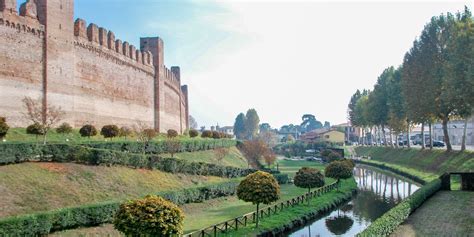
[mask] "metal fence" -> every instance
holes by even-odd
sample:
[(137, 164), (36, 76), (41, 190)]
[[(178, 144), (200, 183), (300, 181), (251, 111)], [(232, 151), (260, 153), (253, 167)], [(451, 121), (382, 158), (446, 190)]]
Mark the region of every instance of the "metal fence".
[[(248, 224), (255, 223), (257, 212), (252, 212), (247, 214), (204, 228), (200, 230), (183, 235), (185, 237), (216, 237), (229, 231), (233, 230), (237, 230), (242, 227), (246, 227)], [(315, 197), (319, 196), (332, 190), (336, 188), (339, 183), (335, 182), (334, 183), (324, 186), (313, 191), (297, 197), (265, 207), (259, 211), (259, 220), (263, 219), (264, 217), (268, 217), (279, 212), (283, 210), (305, 202)]]

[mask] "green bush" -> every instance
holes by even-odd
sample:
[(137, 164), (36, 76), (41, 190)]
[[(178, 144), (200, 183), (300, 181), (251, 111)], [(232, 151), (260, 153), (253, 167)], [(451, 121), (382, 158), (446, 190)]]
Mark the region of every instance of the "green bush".
[(142, 199), (132, 200), (121, 204), (115, 216), (113, 221), (115, 228), (123, 233), (127, 236), (170, 236), (181, 235), (183, 232), (183, 227), (184, 213), (177, 205), (158, 196), (150, 195)]
[(44, 135), (43, 130), (41, 125), (37, 123), (33, 123), (35, 124), (29, 125), (26, 129), (26, 133), (28, 134), (35, 135), (39, 136), (37, 135)]
[(342, 161), (332, 161), (325, 169), (325, 176), (328, 177), (336, 179), (339, 181), (341, 179), (346, 179), (352, 177), (353, 173), (352, 172), (353, 168), (346, 162)]
[(367, 229), (362, 232), (357, 235), (359, 236), (388, 236), (402, 223), (408, 218), (408, 216), (426, 200), (441, 189), (441, 179), (435, 179), (435, 180), (427, 184), (416, 191), (413, 195), (409, 197), (387, 212), (381, 217), (375, 220)]
[(9, 127), (7, 123), (6, 122), (6, 118), (4, 117), (0, 117), (0, 139), (3, 139), (6, 135), (8, 133)]
[(208, 130), (206, 130), (202, 132), (201, 137), (204, 138), (212, 138), (213, 136), (213, 132)]
[(312, 168), (306, 167), (302, 167), (296, 174), (294, 178), (294, 182), (295, 186), (302, 188), (307, 188), (309, 193), (311, 188), (315, 188), (324, 186), (325, 182), (324, 176), (323, 175), (319, 170)]
[[(0, 219), (0, 236), (39, 236), (46, 235), (51, 232), (81, 227), (94, 226), (106, 223), (111, 223), (115, 214), (119, 208), (120, 202), (106, 202), (90, 205), (86, 205), (33, 214)], [(234, 195), (238, 182), (236, 181), (230, 181), (228, 182), (176, 191), (160, 192), (156, 194), (179, 205), (187, 203), (195, 203), (210, 199), (226, 196)]]
[(197, 130), (193, 129), (192, 128), (189, 132), (189, 136), (192, 138), (199, 136), (199, 132)]
[(80, 135), (83, 137), (89, 137), (96, 136), (97, 134), (97, 129), (92, 125), (86, 124), (88, 125), (84, 125), (79, 131)]
[(115, 125), (106, 125), (102, 127), (100, 134), (106, 138), (113, 138), (119, 136), (120, 131), (118, 127)]
[(73, 129), (71, 125), (67, 123), (62, 123), (57, 129), (56, 127), (56, 132), (60, 134), (69, 134), (73, 132)]
[(272, 174), (276, 180), (277, 180), (278, 184), (282, 185), (283, 184), (287, 184), (289, 182), (289, 178), (288, 174)]
[(222, 138), (221, 133), (217, 131), (212, 131), (212, 138), (214, 139), (218, 139)]
[(178, 136), (178, 132), (176, 130), (170, 129), (167, 131), (167, 137), (170, 138), (176, 138)]

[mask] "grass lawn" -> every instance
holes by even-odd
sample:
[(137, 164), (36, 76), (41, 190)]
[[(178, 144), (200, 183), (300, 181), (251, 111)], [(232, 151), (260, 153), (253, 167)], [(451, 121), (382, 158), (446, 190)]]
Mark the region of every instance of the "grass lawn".
[[(247, 168), (248, 164), (246, 159), (239, 150), (235, 147), (231, 147), (229, 150), (229, 154), (225, 156), (223, 160), (219, 162), (215, 157), (214, 150), (201, 151), (195, 152), (188, 152), (178, 153), (174, 155), (174, 157), (185, 160), (195, 162), (202, 162), (222, 165), (225, 166), (230, 166), (242, 168)], [(164, 156), (170, 156), (165, 154)]]
[[(214, 224), (231, 219), (238, 216), (254, 211), (255, 207), (254, 205), (239, 200), (234, 196), (232, 197), (225, 197), (208, 201), (201, 203), (186, 204), (181, 207), (185, 213), (184, 229), (185, 233), (195, 231)], [(104, 226), (92, 228), (83, 228), (56, 233), (55, 236), (95, 236), (110, 235), (114, 236), (120, 234), (116, 231), (115, 231), (112, 225), (104, 225)], [(279, 160), (279, 166), (281, 171), (293, 177), (300, 167), (307, 166), (323, 169), (325, 167), (321, 164), (316, 162), (300, 161), (289, 161)], [(281, 186), (281, 200), (287, 200), (303, 194), (308, 190), (299, 188), (291, 184)], [(333, 179), (327, 178), (326, 183), (334, 182)]]
[(154, 171), (143, 169), (134, 169), (123, 167), (90, 166), (68, 163), (45, 163), (33, 162), (4, 166), (0, 166), (0, 217), (10, 216), (54, 209), (62, 207), (73, 206), (104, 201), (134, 198), (161, 191), (179, 189), (223, 181), (227, 179), (216, 177), (195, 176), (180, 174), (172, 174), (159, 171)]
[(472, 236), (474, 232), (474, 192), (454, 191), (441, 191), (427, 201), (408, 218), (392, 235), (393, 236), (407, 237), (414, 236)]

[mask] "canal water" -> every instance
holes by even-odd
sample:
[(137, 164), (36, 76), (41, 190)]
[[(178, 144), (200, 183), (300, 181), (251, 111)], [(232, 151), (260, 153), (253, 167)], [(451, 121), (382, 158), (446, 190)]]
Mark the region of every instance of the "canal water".
[(372, 168), (364, 166), (357, 166), (354, 170), (354, 176), (358, 186), (358, 193), (348, 202), (342, 205), (334, 211), (325, 214), (310, 224), (287, 235), (291, 237), (339, 236), (354, 236), (365, 229), (375, 220), (404, 199), (412, 195), (420, 186), (408, 180), (391, 173), (385, 172)]

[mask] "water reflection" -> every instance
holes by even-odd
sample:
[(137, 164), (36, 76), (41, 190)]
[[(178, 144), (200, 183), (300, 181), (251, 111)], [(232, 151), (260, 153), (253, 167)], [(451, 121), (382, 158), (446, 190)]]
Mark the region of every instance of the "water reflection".
[(412, 195), (419, 187), (411, 182), (407, 181), (389, 173), (381, 172), (367, 167), (359, 166), (354, 169), (354, 174), (358, 187), (358, 194), (354, 196), (352, 200), (330, 213), (324, 215), (314, 222), (305, 227), (288, 235), (293, 237), (334, 236), (354, 236), (366, 228), (373, 221), (382, 215), (402, 200)]

